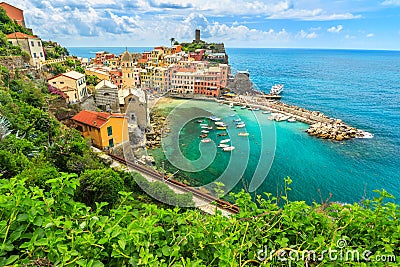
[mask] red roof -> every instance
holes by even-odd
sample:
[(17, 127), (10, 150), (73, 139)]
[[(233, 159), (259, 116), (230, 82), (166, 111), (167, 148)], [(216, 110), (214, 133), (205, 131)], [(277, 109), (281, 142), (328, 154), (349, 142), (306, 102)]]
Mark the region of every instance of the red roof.
[(74, 121), (91, 126), (93, 126), (97, 128), (101, 128), (111, 117), (122, 118), (124, 118), (124, 115), (119, 113), (96, 112), (94, 112), (96, 111), (83, 110), (73, 117), (72, 118)]
[(15, 32), (7, 35), (7, 39), (18, 39), (16, 38), (20, 39), (33, 38), (39, 38), (35, 36), (33, 36), (19, 32)]

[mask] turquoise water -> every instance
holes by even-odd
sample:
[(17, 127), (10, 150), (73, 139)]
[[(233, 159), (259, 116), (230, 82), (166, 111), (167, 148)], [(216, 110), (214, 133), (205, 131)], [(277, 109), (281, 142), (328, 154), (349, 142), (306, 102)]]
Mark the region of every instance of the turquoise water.
[[(231, 66), (238, 70), (248, 70), (252, 80), (260, 90), (268, 90), (275, 83), (285, 83), (283, 102), (321, 111), (330, 116), (340, 118), (349, 124), (375, 134), (374, 139), (356, 139), (345, 142), (334, 142), (310, 137), (304, 131), (308, 126), (301, 123), (291, 123), (283, 122), (274, 124), (276, 132), (276, 149), (271, 168), (265, 179), (256, 193), (269, 192), (276, 194), (282, 187), (284, 177), (290, 176), (293, 181), (290, 199), (320, 202), (321, 196), (324, 200), (332, 193), (332, 200), (344, 202), (358, 202), (365, 196), (370, 197), (375, 195), (371, 190), (384, 188), (400, 200), (400, 161), (399, 157), (400, 145), (400, 71), (400, 52), (388, 51), (279, 49), (227, 49)], [(236, 109), (239, 116), (247, 122), (246, 129), (249, 133), (250, 152), (248, 164), (243, 177), (245, 181), (238, 181), (236, 190), (250, 184), (261, 155), (272, 152), (259, 149), (261, 145), (260, 128), (271, 127), (271, 122), (266, 119), (267, 115), (246, 110)], [(183, 154), (190, 159), (195, 159), (200, 156), (199, 143), (199, 125), (192, 120), (183, 128), (179, 137)], [(217, 153), (215, 160), (207, 169), (190, 175), (202, 183), (206, 183), (218, 176), (227, 168), (230, 158), (242, 152), (238, 149), (230, 153)], [(78, 56), (87, 56), (90, 51), (105, 50), (96, 48), (69, 49)], [(257, 117), (261, 126), (256, 125)], [(217, 135), (210, 138), (217, 140)], [(147, 50), (142, 48), (137, 51)], [(233, 174), (232, 179), (236, 180)]]

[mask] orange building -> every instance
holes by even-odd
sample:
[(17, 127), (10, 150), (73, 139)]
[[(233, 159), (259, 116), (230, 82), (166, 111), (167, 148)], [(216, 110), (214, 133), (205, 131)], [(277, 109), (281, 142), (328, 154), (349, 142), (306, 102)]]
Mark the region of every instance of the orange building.
[(14, 20), (20, 25), (25, 27), (25, 22), (23, 12), (23, 10), (4, 2), (1, 2), (0, 5), (6, 12), (7, 16)]
[(101, 149), (106, 150), (112, 148), (121, 144), (129, 141), (128, 125), (127, 118), (122, 114), (118, 113), (96, 112), (87, 110), (83, 110), (72, 118), (83, 137), (87, 137), (91, 139), (92, 145)]

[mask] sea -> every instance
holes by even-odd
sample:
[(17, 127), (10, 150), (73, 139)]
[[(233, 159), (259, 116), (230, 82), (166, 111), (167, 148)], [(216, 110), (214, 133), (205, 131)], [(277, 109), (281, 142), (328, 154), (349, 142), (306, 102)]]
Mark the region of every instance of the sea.
[[(274, 123), (267, 119), (268, 114), (236, 108), (233, 114), (223, 113), (222, 120), (233, 125), (233, 120), (239, 118), (246, 122), (245, 131), (249, 132), (249, 137), (231, 138), (232, 146), (241, 147), (237, 142), (249, 143), (250, 150), (240, 164), (233, 165), (239, 170), (236, 178), (234, 172), (230, 174), (235, 184), (233, 191), (256, 186), (256, 194), (270, 193), (274, 195), (284, 195), (284, 178), (289, 176), (293, 182), (289, 185), (291, 189), (287, 194), (290, 200), (322, 203), (327, 200), (348, 203), (360, 202), (367, 198), (379, 196), (374, 190), (386, 190), (395, 197), (394, 201), (400, 204), (400, 51), (342, 50), (308, 49), (227, 48), (232, 71), (248, 71), (251, 79), (257, 89), (266, 92), (276, 83), (284, 84), (282, 102), (322, 112), (331, 117), (339, 118), (351, 126), (370, 132), (375, 136), (370, 139), (354, 139), (341, 142), (319, 139), (309, 136), (305, 131), (309, 126), (300, 122), (292, 123), (284, 122)], [(208, 167), (196, 172), (188, 171), (179, 172), (189, 175), (195, 183), (204, 184), (222, 175), (228, 168), (232, 168), (231, 159), (243, 152), (237, 150), (222, 153), (217, 149), (213, 160)], [(194, 160), (201, 156), (205, 144), (200, 142), (199, 134), (200, 130), (199, 123), (195, 119), (188, 122), (180, 128), (179, 143), (183, 155), (188, 158)], [(126, 50), (133, 52), (149, 51), (153, 48), (139, 47), (69, 47), (71, 54), (82, 57), (94, 57), (94, 52), (104, 50), (118, 54)], [(162, 150), (153, 152), (157, 161), (165, 161), (167, 170), (173, 172), (178, 169), (169, 163)], [(263, 128), (274, 129), (274, 135), (268, 139), (261, 137)], [(202, 103), (198, 108), (218, 110), (215, 103)], [(265, 174), (261, 182), (252, 184), (256, 172)], [(213, 145), (218, 144), (218, 134), (210, 134)], [(256, 168), (261, 165), (265, 171)]]

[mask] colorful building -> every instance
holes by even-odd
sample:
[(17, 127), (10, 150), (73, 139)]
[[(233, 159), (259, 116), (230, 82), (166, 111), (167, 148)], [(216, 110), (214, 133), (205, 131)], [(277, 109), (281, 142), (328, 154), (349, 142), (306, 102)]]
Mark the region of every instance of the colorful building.
[(5, 10), (8, 17), (15, 21), (20, 25), (24, 27), (25, 27), (25, 21), (23, 13), (23, 10), (4, 2), (0, 2), (0, 7), (4, 9)]
[(129, 141), (128, 125), (127, 118), (123, 114), (117, 113), (97, 112), (85, 110), (77, 114), (72, 119), (76, 125), (76, 129), (81, 132), (83, 137), (90, 138), (92, 145), (101, 149), (106, 150), (117, 146)]
[(72, 103), (81, 102), (88, 97), (88, 93), (86, 85), (85, 75), (81, 73), (74, 71), (70, 71), (53, 77), (48, 80), (48, 84), (64, 93), (67, 97), (65, 102), (72, 104)]
[(19, 32), (15, 32), (10, 34), (9, 35), (8, 33), (7, 38), (10, 43), (15, 46), (20, 46), (23, 51), (27, 52), (30, 56), (30, 63), (32, 66), (39, 67), (41, 66), (41, 63), (45, 61), (45, 56), (43, 48), (41, 39), (36, 36), (34, 36), (26, 34)]

